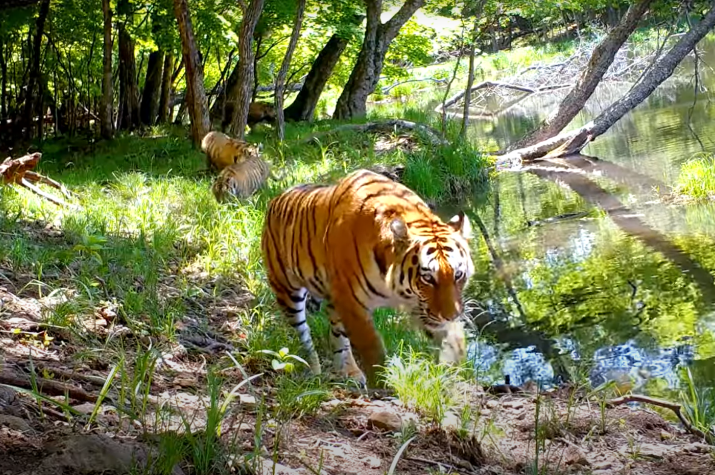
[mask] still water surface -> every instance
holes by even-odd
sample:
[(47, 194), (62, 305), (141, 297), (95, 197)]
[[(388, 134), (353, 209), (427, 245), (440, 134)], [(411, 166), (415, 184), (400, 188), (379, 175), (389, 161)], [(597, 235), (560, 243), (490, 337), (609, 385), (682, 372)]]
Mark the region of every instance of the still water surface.
[[(715, 387), (715, 203), (675, 205), (658, 202), (658, 190), (669, 192), (683, 163), (700, 151), (715, 152), (715, 102), (708, 91), (715, 91), (715, 74), (708, 66), (699, 65), (703, 90), (696, 95), (693, 83), (693, 60), (687, 60), (676, 73), (678, 77), (663, 84), (652, 96), (584, 150), (581, 163), (601, 171), (600, 176), (577, 174), (577, 178), (563, 178), (563, 174), (502, 172), (493, 183), (485, 199), (476, 200), (472, 212), (481, 220), (475, 262), (478, 268), (472, 297), (480, 307), (473, 312), (482, 332), (470, 348), (485, 378), (500, 382), (507, 373), (515, 385), (533, 379), (547, 386), (562, 378), (588, 378), (594, 386), (609, 380), (629, 381), (634, 391), (658, 395), (682, 385), (682, 368), (689, 366), (697, 383)], [(475, 140), (490, 140), (492, 146), (505, 146), (535, 126), (561, 97), (552, 93), (530, 98), (494, 121), (473, 121), (471, 128)], [(629, 84), (601, 85), (572, 126), (577, 127), (594, 117), (613, 100), (628, 90)], [(715, 40), (707, 39), (700, 44), (705, 65), (715, 65)], [(559, 177), (575, 188), (559, 185)]]

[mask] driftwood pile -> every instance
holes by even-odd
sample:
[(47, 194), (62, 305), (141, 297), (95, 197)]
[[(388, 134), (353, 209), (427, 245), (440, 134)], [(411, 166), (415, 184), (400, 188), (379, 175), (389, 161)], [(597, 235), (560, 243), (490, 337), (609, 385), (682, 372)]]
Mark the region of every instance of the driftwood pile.
[(36, 152), (14, 159), (8, 156), (0, 165), (0, 175), (3, 185), (18, 185), (27, 189), (56, 205), (73, 208), (74, 206), (50, 194), (45, 192), (34, 184), (39, 183), (45, 184), (59, 190), (69, 200), (73, 194), (60, 183), (36, 172), (32, 171), (37, 165), (42, 155), (41, 153)]
[[(554, 92), (572, 88), (591, 59), (593, 51), (599, 40), (581, 42), (574, 53), (564, 60), (546, 64), (536, 64), (523, 69), (512, 75), (497, 81), (485, 81), (474, 85), (471, 90), (469, 113), (470, 118), (496, 118), (517, 106), (530, 96)], [(661, 52), (666, 43), (682, 35), (674, 34), (667, 38), (658, 50), (645, 53), (636, 50), (637, 46), (631, 42), (626, 42), (616, 55), (613, 62), (601, 81), (605, 83), (619, 83), (630, 86), (646, 71)], [(436, 106), (435, 111), (441, 114), (444, 108), (449, 116), (461, 117), (463, 113), (465, 91), (463, 90)]]

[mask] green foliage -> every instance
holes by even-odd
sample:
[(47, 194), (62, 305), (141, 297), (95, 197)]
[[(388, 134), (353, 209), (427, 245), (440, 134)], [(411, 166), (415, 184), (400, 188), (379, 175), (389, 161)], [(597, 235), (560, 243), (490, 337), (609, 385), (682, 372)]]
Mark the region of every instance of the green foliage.
[(694, 379), (690, 369), (686, 367), (681, 369), (680, 374), (681, 380), (684, 385), (680, 392), (679, 397), (681, 403), (686, 417), (695, 428), (703, 432), (709, 439), (710, 444), (715, 440), (715, 387), (701, 384), (702, 383)]
[(383, 69), (383, 75), (392, 80), (399, 79), (404, 80), (410, 76), (409, 70), (414, 67), (425, 66), (430, 63), (434, 47), (432, 38), (436, 35), (434, 29), (418, 24), (413, 18), (402, 27), (399, 35), (392, 43), (385, 59), (385, 65)]
[(711, 199), (715, 198), (715, 155), (709, 154), (698, 154), (683, 164), (679, 175), (677, 179), (674, 191), (677, 195), (682, 195), (696, 200)]
[(278, 378), (275, 385), (277, 402), (276, 413), (276, 418), (281, 421), (294, 420), (314, 415), (320, 408), (322, 403), (330, 396), (331, 392), (327, 389), (325, 383), (319, 378), (299, 379), (286, 375)]
[(458, 390), (458, 384), (461, 380), (459, 368), (435, 363), (431, 357), (416, 352), (412, 349), (407, 349), (391, 356), (383, 373), (383, 377), (388, 386), (394, 389), (400, 400), (407, 405), (419, 411), (432, 422), (439, 425), (444, 418), (448, 410), (452, 409), (459, 403)]

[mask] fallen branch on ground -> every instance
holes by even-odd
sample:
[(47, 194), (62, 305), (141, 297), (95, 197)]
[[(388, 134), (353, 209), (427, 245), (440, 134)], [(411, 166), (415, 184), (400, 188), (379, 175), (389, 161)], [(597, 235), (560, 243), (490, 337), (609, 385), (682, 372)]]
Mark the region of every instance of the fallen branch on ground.
[(57, 205), (73, 208), (74, 206), (52, 195), (41, 190), (33, 183), (42, 183), (58, 189), (65, 197), (70, 198), (71, 194), (62, 184), (58, 182), (33, 171), (42, 156), (38, 151), (37, 152), (14, 159), (8, 157), (0, 165), (0, 175), (2, 178), (2, 183), (6, 185), (19, 185), (31, 191), (41, 197)]
[(614, 407), (632, 402), (638, 402), (652, 405), (668, 409), (674, 412), (687, 431), (692, 434), (705, 440), (711, 444), (715, 443), (715, 434), (710, 433), (706, 433), (694, 427), (685, 417), (682, 412), (682, 406), (679, 404), (646, 396), (632, 394), (607, 401), (606, 404), (609, 407)]
[[(63, 396), (67, 395), (69, 398), (87, 402), (96, 403), (98, 396), (88, 393), (84, 390), (54, 381), (49, 380), (39, 377), (35, 377), (35, 383), (38, 391), (43, 394), (49, 396)], [(35, 389), (29, 376), (21, 377), (15, 374), (6, 371), (0, 373), (0, 384), (8, 385), (30, 390)]]
[[(558, 84), (539, 87), (529, 87), (505, 82), (493, 81), (484, 81), (472, 87), (470, 93), (488, 87), (498, 87), (523, 92), (528, 94), (532, 94), (566, 88), (572, 86), (572, 84)], [(436, 111), (441, 112), (443, 106), (446, 109), (457, 102), (465, 96), (466, 91), (460, 91), (442, 104), (438, 104)]]
[(437, 145), (444, 146), (450, 143), (437, 131), (428, 126), (405, 120), (397, 119), (390, 119), (385, 121), (371, 122), (363, 124), (350, 124), (342, 125), (326, 131), (313, 134), (302, 141), (306, 143), (312, 142), (317, 138), (336, 133), (347, 131), (360, 132), (364, 133), (373, 132), (391, 132), (395, 129), (402, 129), (419, 132), (421, 133), (430, 141), (431, 145)]
[(429, 77), (427, 78), (411, 79), (395, 83), (389, 86), (382, 88), (381, 93), (386, 95), (391, 90), (401, 85), (412, 82), (417, 82), (432, 81), (441, 84), (446, 84), (448, 80), (437, 78)]
[(34, 364), (38, 370), (48, 372), (65, 379), (71, 380), (84, 381), (97, 386), (103, 387), (106, 381), (106, 378), (98, 376), (82, 374), (82, 373), (75, 371), (63, 369), (37, 362)]

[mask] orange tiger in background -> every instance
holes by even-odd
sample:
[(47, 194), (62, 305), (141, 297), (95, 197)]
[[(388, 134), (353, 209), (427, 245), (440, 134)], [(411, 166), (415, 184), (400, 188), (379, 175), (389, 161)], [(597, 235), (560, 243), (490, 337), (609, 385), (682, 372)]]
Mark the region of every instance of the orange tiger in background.
[(299, 335), (313, 373), (319, 375), (321, 368), (306, 319), (306, 301), (308, 294), (319, 300), (327, 300), (335, 369), (341, 374), (364, 382), (364, 376), (354, 359), (351, 347), (357, 349), (370, 386), (376, 385), (376, 365), (383, 365), (385, 354), (384, 345), (372, 322), (372, 312), (379, 307), (406, 307), (412, 310), (424, 331), (441, 346), (440, 361), (462, 362), (466, 352), (463, 326), (455, 320), (462, 312), (462, 291), (474, 271), (468, 243), (472, 230), (468, 219), (462, 212), (445, 223), (433, 213), (425, 202), (408, 188), (382, 175), (366, 170), (357, 170), (333, 185), (304, 184), (287, 189), (269, 202), (261, 243), (268, 279), (279, 306)]
[(215, 180), (212, 186), (212, 191), (217, 201), (221, 203), (234, 199), (242, 200), (248, 198), (265, 185), (268, 178), (278, 179), (272, 173), (270, 164), (257, 156), (250, 156), (246, 160), (228, 166), (221, 171)]
[(201, 148), (206, 155), (207, 165), (210, 170), (220, 171), (228, 166), (242, 161), (252, 156), (260, 156), (262, 149), (261, 143), (257, 145), (244, 141), (235, 139), (221, 132), (216, 131), (212, 131), (205, 135), (202, 141)]

